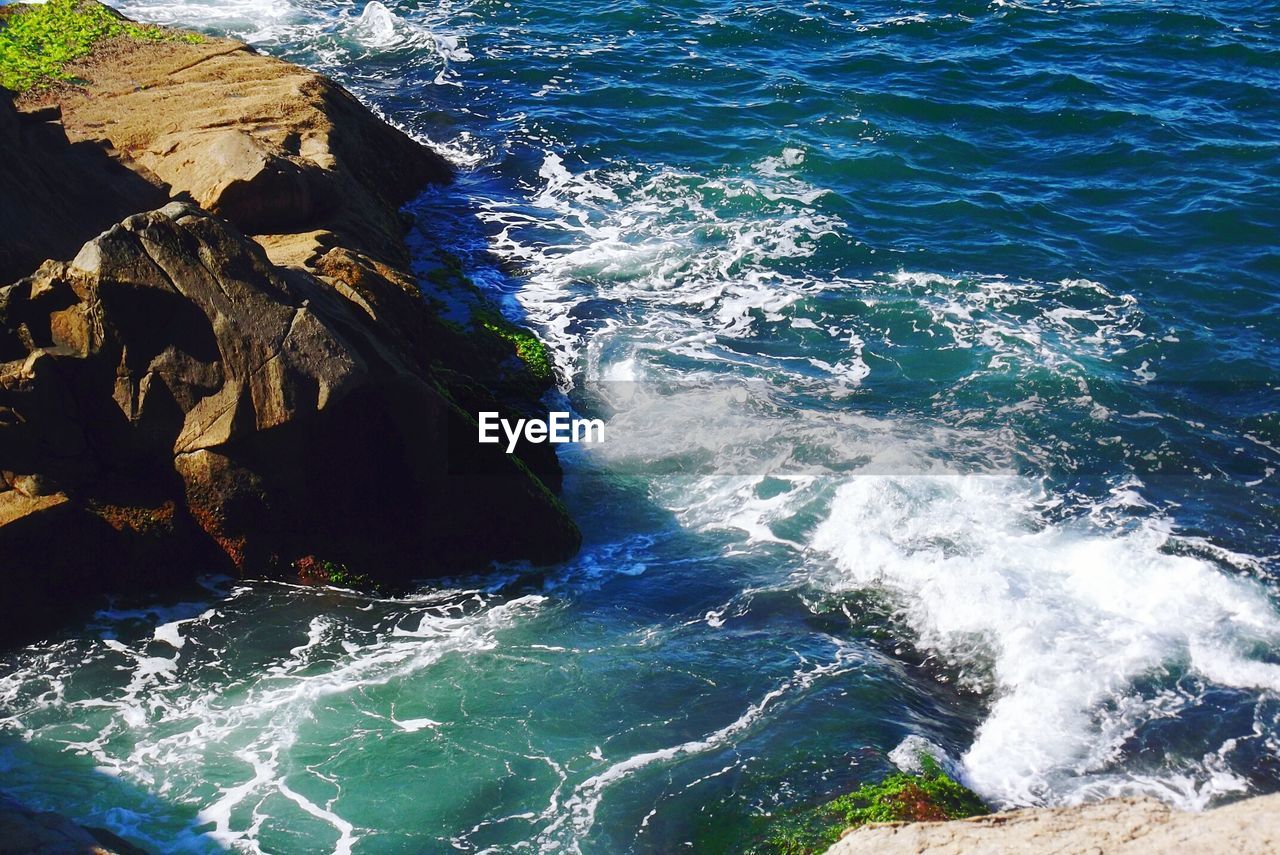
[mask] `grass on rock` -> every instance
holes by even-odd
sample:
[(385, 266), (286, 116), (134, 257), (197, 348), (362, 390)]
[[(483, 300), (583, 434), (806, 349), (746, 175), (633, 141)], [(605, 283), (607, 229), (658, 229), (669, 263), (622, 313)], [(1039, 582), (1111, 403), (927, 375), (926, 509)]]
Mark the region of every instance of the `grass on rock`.
[(763, 844), (754, 850), (760, 855), (806, 855), (823, 852), (837, 841), (844, 830), (872, 823), (952, 820), (987, 814), (989, 810), (977, 795), (948, 776), (931, 756), (921, 755), (922, 768), (919, 776), (901, 772), (890, 775), (878, 784), (869, 784), (827, 803), (780, 820), (771, 828)]
[(200, 35), (135, 23), (124, 18), (109, 8), (92, 0), (49, 0), (44, 4), (32, 5), (24, 4), (1, 7), (0, 20), (0, 86), (20, 93), (74, 79), (65, 69), (68, 64), (91, 53), (96, 44), (106, 39), (121, 37), (142, 41), (176, 41), (199, 42)]

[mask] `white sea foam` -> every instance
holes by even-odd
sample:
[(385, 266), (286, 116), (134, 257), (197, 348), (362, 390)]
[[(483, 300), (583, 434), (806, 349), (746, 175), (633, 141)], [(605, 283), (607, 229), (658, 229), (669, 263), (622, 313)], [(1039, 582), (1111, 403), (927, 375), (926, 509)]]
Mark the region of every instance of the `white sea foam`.
[(285, 29), (303, 25), (307, 18), (305, 11), (291, 0), (223, 0), (215, 4), (180, 0), (122, 0), (112, 4), (127, 15), (153, 23), (202, 28), (225, 32), (250, 42), (273, 40)]
[(1178, 782), (1125, 775), (1116, 762), (1123, 743), (1143, 722), (1170, 712), (1167, 698), (1144, 700), (1134, 683), (1176, 668), (1221, 686), (1280, 693), (1280, 666), (1257, 660), (1251, 646), (1280, 642), (1280, 617), (1261, 587), (1227, 575), (1203, 560), (1167, 553), (1170, 531), (1154, 518), (1124, 535), (1091, 527), (1044, 526), (1035, 509), (1046, 499), (1036, 485), (1017, 478), (962, 475), (891, 477), (869, 475), (852, 478), (838, 490), (828, 518), (814, 535), (813, 545), (837, 560), (832, 571), (815, 571), (822, 584), (837, 589), (873, 587), (893, 593), (923, 647), (939, 652), (993, 692), (993, 705), (963, 761), (965, 778), (981, 792), (1008, 806), (1071, 799), (1100, 784), (1114, 792), (1149, 792), (1173, 799), (1185, 807), (1201, 807), (1214, 795), (1243, 786), (1239, 777), (1217, 772)]
[(943, 770), (954, 778), (962, 778), (963, 774), (961, 766), (937, 743), (918, 735), (910, 735), (902, 740), (889, 754), (889, 759), (900, 769), (911, 774), (921, 774), (925, 769), (923, 758), (927, 757), (938, 763)]
[(364, 44), (371, 47), (391, 47), (401, 41), (401, 37), (397, 32), (397, 24), (400, 20), (386, 6), (376, 0), (372, 0), (365, 7), (349, 30)]
[(435, 83), (457, 85), (452, 67), (474, 59), (465, 44), (465, 33), (459, 30), (459, 17), (451, 4), (445, 3), (399, 13), (379, 0), (339, 11), (294, 0), (221, 0), (217, 4), (194, 0), (123, 0), (114, 4), (125, 13), (150, 22), (194, 28), (229, 35), (255, 45), (272, 46), (303, 44), (311, 52), (306, 63), (325, 71), (353, 61), (387, 53), (402, 55), (416, 66), (432, 62), (436, 68)]
[[(770, 268), (777, 259), (808, 257), (819, 243), (845, 228), (839, 219), (810, 207), (825, 191), (790, 173), (805, 160), (802, 150), (788, 148), (747, 174), (710, 177), (672, 169), (573, 170), (554, 152), (548, 152), (540, 171), (541, 185), (531, 197), (533, 210), (493, 202), (479, 214), (496, 229), (492, 248), (526, 268), (529, 278), (517, 296), (522, 307), (555, 346), (557, 361), (568, 377), (578, 376), (578, 353), (599, 336), (570, 331), (565, 321), (574, 306), (587, 299), (623, 302), (656, 309), (639, 315), (645, 347), (675, 347), (685, 354), (703, 358), (712, 354), (715, 335), (753, 335), (756, 313), (775, 320), (805, 294), (822, 290), (824, 285), (779, 275)], [(565, 240), (555, 246), (524, 241), (524, 229), (558, 230)]]
[[(863, 279), (807, 277), (782, 271), (826, 240), (848, 240), (848, 225), (821, 211), (822, 190), (803, 181), (804, 151), (789, 148), (759, 162), (751, 173), (698, 176), (667, 169), (573, 170), (549, 153), (534, 200), (544, 215), (493, 209), (485, 215), (500, 229), (494, 247), (529, 271), (520, 304), (551, 339), (570, 378), (605, 381), (592, 392), (609, 411), (612, 443), (593, 453), (607, 465), (646, 472), (654, 498), (691, 530), (737, 530), (747, 547), (772, 543), (811, 557), (804, 582), (832, 592), (874, 589), (894, 596), (919, 646), (945, 658), (971, 686), (990, 697), (991, 713), (954, 769), (984, 795), (1006, 805), (1065, 801), (1142, 791), (1191, 808), (1245, 785), (1227, 761), (1235, 745), (1207, 745), (1203, 757), (1170, 757), (1157, 768), (1131, 769), (1123, 760), (1124, 745), (1144, 724), (1195, 706), (1200, 695), (1143, 688), (1171, 672), (1269, 697), (1280, 691), (1280, 668), (1257, 658), (1256, 646), (1280, 642), (1280, 616), (1263, 588), (1231, 572), (1263, 573), (1259, 560), (1179, 535), (1136, 478), (1121, 479), (1107, 495), (1064, 513), (1064, 497), (1046, 494), (1038, 482), (1011, 476), (1019, 443), (1001, 431), (966, 425), (964, 411), (943, 407), (951, 426), (921, 418), (875, 419), (849, 408), (796, 409), (788, 401), (799, 391), (836, 400), (877, 379), (870, 355), (892, 353), (892, 333), (865, 319), (883, 304), (917, 316), (936, 349), (980, 352), (983, 362), (959, 385), (1036, 370), (1058, 377), (1081, 417), (1106, 420), (1114, 414), (1093, 400), (1090, 379), (1101, 365), (1116, 364), (1136, 345), (1159, 337), (1134, 298), (1091, 280), (1030, 281), (995, 275), (964, 276), (905, 270)], [(848, 342), (842, 359), (754, 359), (730, 344), (764, 336), (761, 325), (779, 321)], [(626, 320), (575, 328), (566, 321), (582, 301), (611, 301)], [(868, 312), (835, 318), (813, 311), (813, 297), (834, 292), (862, 303)], [(777, 534), (780, 524), (819, 507), (825, 520), (806, 540)], [(646, 763), (668, 761), (697, 742), (621, 762), (599, 780)], [(1006, 406), (1007, 415), (1038, 413), (1050, 403), (1034, 395)], [(525, 242), (522, 229), (561, 231), (562, 243)], [(591, 818), (595, 802), (589, 788), (579, 793), (579, 822)], [(1141, 383), (1156, 374), (1148, 361), (1129, 371)], [(704, 367), (665, 365), (672, 353)], [(722, 609), (703, 618), (713, 628), (724, 625)], [(955, 388), (938, 393), (945, 405)]]
[[(197, 616), (162, 624), (135, 644), (108, 637), (84, 655), (68, 643), (0, 680), (0, 702), (9, 713), (0, 728), (23, 737), (59, 741), (65, 749), (89, 758), (102, 773), (139, 785), (174, 802), (192, 805), (198, 810), (195, 826), (164, 845), (167, 851), (206, 851), (209, 841), (241, 851), (262, 852), (260, 837), (265, 823), (280, 821), (279, 809), (266, 806), (274, 793), (332, 829), (331, 850), (349, 853), (365, 832), (342, 816), (339, 788), (326, 776), (297, 765), (289, 754), (302, 729), (330, 699), (357, 697), (369, 689), (428, 670), (443, 659), (496, 648), (498, 632), (537, 613), (546, 598), (534, 595), (492, 602), (482, 591), (440, 590), (394, 603), (402, 613), (386, 631), (356, 633), (340, 619), (329, 614), (313, 617), (302, 640), (244, 684), (217, 678), (194, 681), (176, 679), (182, 668), (218, 669), (226, 651), (196, 641), (196, 632), (221, 644), (239, 643), (224, 627), (204, 627), (221, 622), (220, 610), (204, 608)], [(95, 660), (127, 674), (125, 683), (89, 698), (67, 698), (65, 678)], [(382, 715), (387, 731), (408, 734), (440, 727), (442, 722), (423, 716), (399, 718)], [(210, 786), (205, 770), (213, 765), (229, 776), (228, 758), (235, 758), (245, 771), (238, 781)], [(58, 721), (78, 711), (85, 723), (76, 739), (60, 734)], [(50, 691), (31, 693), (47, 670)], [(137, 620), (130, 612), (117, 612), (100, 620)]]

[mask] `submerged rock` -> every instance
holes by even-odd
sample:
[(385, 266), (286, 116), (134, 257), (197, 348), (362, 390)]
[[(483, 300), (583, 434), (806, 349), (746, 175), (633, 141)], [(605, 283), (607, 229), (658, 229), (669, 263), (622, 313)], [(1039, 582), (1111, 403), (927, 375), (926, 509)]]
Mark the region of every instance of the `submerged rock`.
[(59, 813), (48, 811), (36, 811), (0, 794), (0, 852), (4, 855), (147, 855), (144, 851), (106, 830), (81, 826)]

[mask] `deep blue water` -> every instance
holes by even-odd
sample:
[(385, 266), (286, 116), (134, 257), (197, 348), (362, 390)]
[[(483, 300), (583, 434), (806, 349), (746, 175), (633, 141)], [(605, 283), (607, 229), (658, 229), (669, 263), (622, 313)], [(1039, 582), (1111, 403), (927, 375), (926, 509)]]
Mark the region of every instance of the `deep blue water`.
[(1280, 352), (1280, 3), (1005, 3), (376, 3), (128, 0), (128, 14), (243, 37), (263, 50), (330, 73), (397, 124), (446, 151), (461, 168), (458, 184), (419, 199), (414, 247), (424, 265), (446, 250), (554, 346), (572, 405), (608, 420), (607, 443), (566, 453), (567, 497), (588, 536), (582, 556), (564, 567), (435, 585), (403, 601), (217, 581), (196, 603), (104, 612), (82, 630), (11, 657), (0, 687), (9, 786), (24, 797), (133, 834), (150, 846), (257, 851), (736, 851), (767, 814), (829, 798), (929, 749), (994, 805), (1059, 804), (1141, 791), (1190, 809), (1280, 787), (1280, 534), (1276, 363)]

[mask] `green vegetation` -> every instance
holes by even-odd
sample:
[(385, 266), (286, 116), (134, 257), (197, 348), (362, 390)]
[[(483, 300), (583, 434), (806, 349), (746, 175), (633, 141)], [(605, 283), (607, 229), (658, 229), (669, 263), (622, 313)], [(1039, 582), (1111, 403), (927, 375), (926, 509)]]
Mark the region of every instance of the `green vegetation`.
[(763, 843), (753, 850), (760, 855), (805, 855), (822, 852), (836, 842), (845, 829), (872, 823), (915, 821), (939, 821), (982, 815), (990, 812), (978, 796), (946, 775), (932, 757), (921, 755), (922, 772), (918, 776), (900, 772), (889, 776), (878, 784), (869, 784), (823, 805), (780, 820), (771, 827)]
[[(509, 321), (493, 308), (486, 306), (488, 299), (480, 289), (463, 271), (462, 262), (457, 256), (447, 252), (440, 252), (441, 265), (427, 272), (424, 277), (439, 289), (461, 289), (470, 293), (474, 299), (471, 315), (476, 327), (489, 333), (512, 348), (536, 381), (543, 384), (548, 384), (554, 380), (554, 364), (550, 353), (544, 343), (528, 330)], [(457, 326), (444, 319), (443, 324), (447, 326)]]
[(301, 580), (311, 584), (317, 584), (375, 593), (381, 591), (381, 586), (366, 575), (354, 572), (342, 563), (327, 559), (321, 559), (309, 554), (295, 561), (292, 566)]
[(554, 376), (553, 362), (549, 350), (538, 338), (529, 331), (513, 324), (496, 313), (485, 312), (472, 315), (480, 326), (514, 346), (516, 354), (525, 364), (531, 374), (540, 382), (550, 382)]
[(333, 586), (361, 590), (371, 587), (371, 580), (365, 575), (352, 572), (343, 564), (328, 560), (323, 560), (319, 562), (322, 571), (327, 578), (328, 584)]
[(91, 0), (49, 0), (41, 5), (18, 5), (6, 7), (0, 19), (0, 86), (20, 92), (72, 79), (65, 69), (68, 64), (90, 53), (95, 44), (105, 39), (121, 37), (147, 41), (201, 41), (201, 36), (128, 21), (107, 7)]

